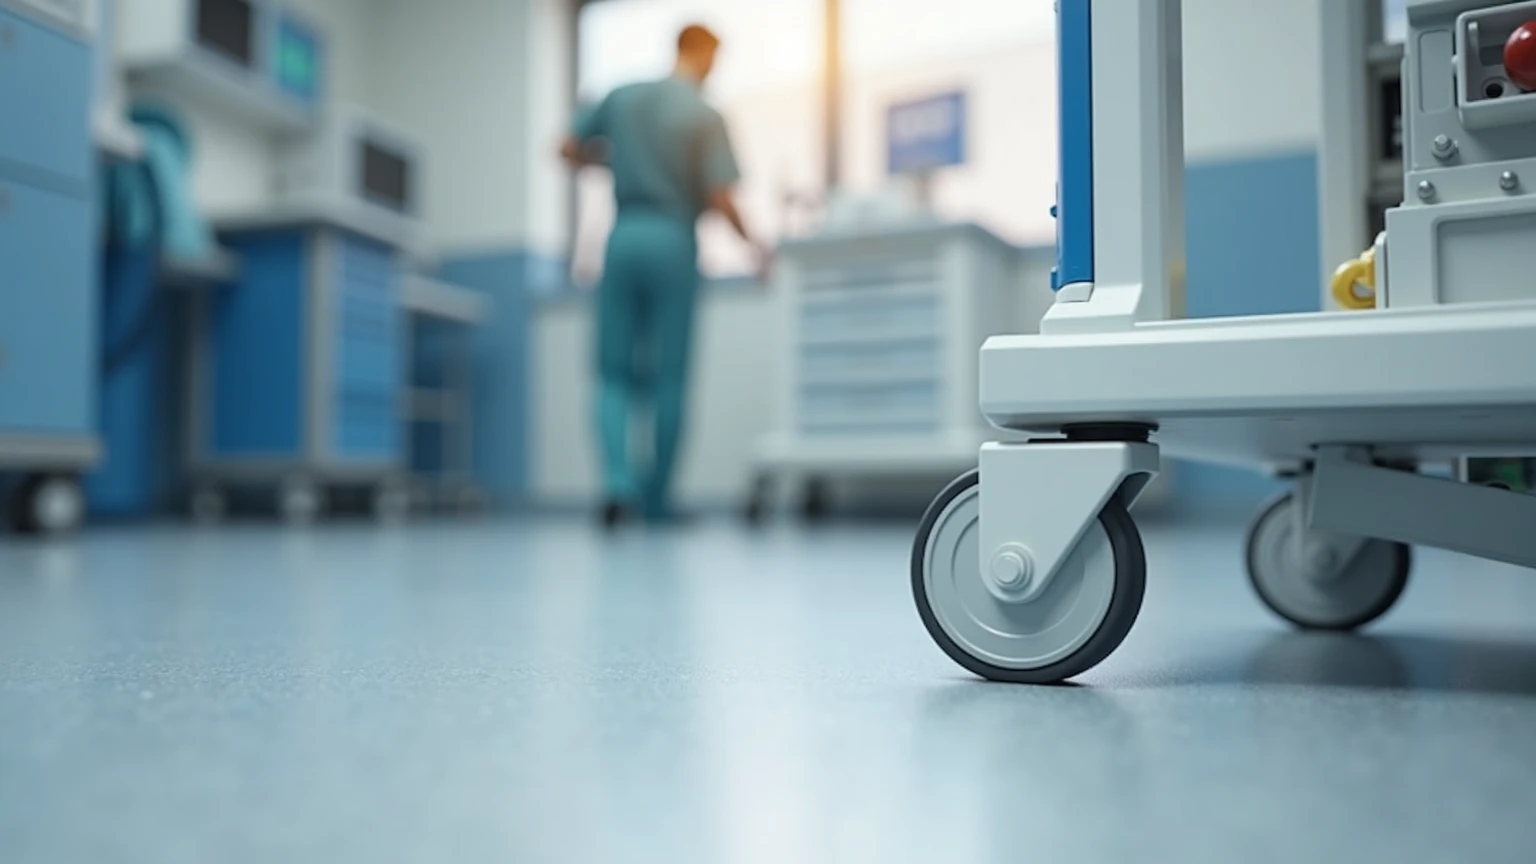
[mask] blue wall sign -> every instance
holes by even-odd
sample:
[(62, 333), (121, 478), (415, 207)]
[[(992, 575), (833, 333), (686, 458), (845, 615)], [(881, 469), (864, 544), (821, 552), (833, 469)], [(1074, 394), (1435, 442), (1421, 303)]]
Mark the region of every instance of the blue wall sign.
[(955, 91), (891, 105), (887, 110), (886, 134), (888, 153), (888, 172), (895, 174), (926, 171), (965, 163), (966, 154), (966, 94), (962, 91)]

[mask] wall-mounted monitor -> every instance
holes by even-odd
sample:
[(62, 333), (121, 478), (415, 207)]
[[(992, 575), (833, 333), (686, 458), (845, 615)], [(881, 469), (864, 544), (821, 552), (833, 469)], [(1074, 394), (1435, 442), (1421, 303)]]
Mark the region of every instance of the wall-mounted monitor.
[(300, 132), (309, 128), (324, 95), (325, 41), (323, 32), (278, 0), (117, 0), (116, 16), (121, 61), (135, 82), (179, 99), (194, 100), (213, 110), (280, 132)]
[(406, 231), (419, 218), (423, 168), (422, 147), (408, 134), (358, 106), (345, 104), (329, 104), (314, 133), (281, 144), (278, 152), (277, 197), (290, 204), (316, 207), (328, 212), (344, 212), (379, 222), (389, 222)]
[(250, 68), (254, 66), (257, 56), (257, 31), (256, 12), (250, 0), (196, 0), (192, 25), (197, 45), (243, 67)]

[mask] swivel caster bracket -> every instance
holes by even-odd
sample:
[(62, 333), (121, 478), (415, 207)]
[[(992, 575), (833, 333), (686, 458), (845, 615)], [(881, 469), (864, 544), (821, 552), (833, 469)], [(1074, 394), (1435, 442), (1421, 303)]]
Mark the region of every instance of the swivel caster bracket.
[(1366, 546), (1367, 538), (1359, 535), (1335, 533), (1316, 529), (1313, 518), (1314, 486), (1311, 474), (1304, 474), (1295, 481), (1295, 496), (1300, 505), (1291, 508), (1291, 517), (1294, 521), (1291, 542), (1296, 546), (1293, 559), (1300, 564), (1302, 577), (1317, 583), (1326, 583), (1347, 572), (1354, 559)]
[(1092, 441), (1048, 441), (1019, 444), (987, 443), (980, 451), (979, 533), (981, 577), (993, 594), (1023, 604), (1038, 598), (1048, 587), (1093, 520), (1114, 496), (1128, 508), (1159, 470), (1159, 448), (1147, 442)]

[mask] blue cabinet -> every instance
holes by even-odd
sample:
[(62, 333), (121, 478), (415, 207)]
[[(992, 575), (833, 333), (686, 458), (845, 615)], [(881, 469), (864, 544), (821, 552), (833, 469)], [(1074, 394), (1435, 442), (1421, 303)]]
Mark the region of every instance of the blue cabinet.
[(242, 260), (240, 280), (211, 301), (199, 317), (201, 380), (196, 383), (195, 462), (208, 466), (261, 465), (277, 471), (298, 470), (324, 478), (328, 471), (391, 470), (401, 462), (403, 356), (398, 291), (398, 261), (393, 249), (337, 227), (304, 226), (291, 229), (228, 233), (222, 239)]
[(93, 211), (85, 199), (0, 178), (0, 433), (90, 435), (94, 428), (96, 337)]
[(91, 49), (85, 44), (0, 8), (0, 131), (0, 176), (82, 195), (89, 182), (93, 164), (92, 143), (89, 124), (93, 62)]

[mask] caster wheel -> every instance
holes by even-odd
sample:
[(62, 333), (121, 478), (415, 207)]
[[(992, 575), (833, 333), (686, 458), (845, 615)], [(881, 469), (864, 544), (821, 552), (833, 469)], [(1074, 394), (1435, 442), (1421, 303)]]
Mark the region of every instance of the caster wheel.
[(318, 517), (321, 507), (320, 491), (313, 483), (303, 480), (291, 480), (282, 484), (278, 494), (278, 510), (282, 520), (291, 525), (302, 525), (311, 523)]
[(761, 526), (767, 518), (771, 488), (770, 482), (765, 478), (756, 479), (743, 507), (742, 518), (749, 526), (756, 527)]
[(385, 485), (374, 490), (371, 506), (375, 518), (382, 523), (394, 524), (403, 521), (409, 513), (411, 499), (405, 490), (394, 485)]
[(223, 492), (216, 488), (210, 487), (204, 487), (196, 490), (192, 495), (190, 501), (190, 511), (193, 521), (199, 524), (213, 525), (222, 522), (227, 513), (227, 501)]
[(824, 521), (830, 513), (831, 506), (828, 482), (823, 478), (813, 478), (807, 482), (800, 508), (801, 516), (805, 521), (815, 523)]
[(1296, 499), (1289, 492), (1267, 507), (1254, 522), (1248, 533), (1246, 554), (1248, 574), (1258, 596), (1269, 609), (1301, 629), (1347, 631), (1361, 627), (1386, 613), (1403, 593), (1411, 567), (1411, 549), (1406, 545), (1391, 541), (1368, 539), (1352, 558), (1318, 576), (1310, 576), (1294, 541)]
[(19, 533), (46, 536), (62, 535), (76, 530), (84, 520), (86, 507), (83, 489), (75, 477), (63, 475), (33, 475), (26, 478), (14, 491), (10, 506), (9, 519), (12, 528)]
[(973, 470), (953, 481), (930, 505), (922, 520), (913, 549), (911, 575), (913, 593), (922, 622), (939, 647), (960, 666), (984, 678), (1010, 683), (1053, 684), (1075, 677), (1108, 657), (1128, 634), (1140, 610), (1145, 590), (1145, 556), (1139, 532), (1123, 505), (1112, 502), (1097, 516), (1044, 594), (1025, 604), (1007, 598), (1007, 590), (984, 579), (979, 559), (979, 474)]

